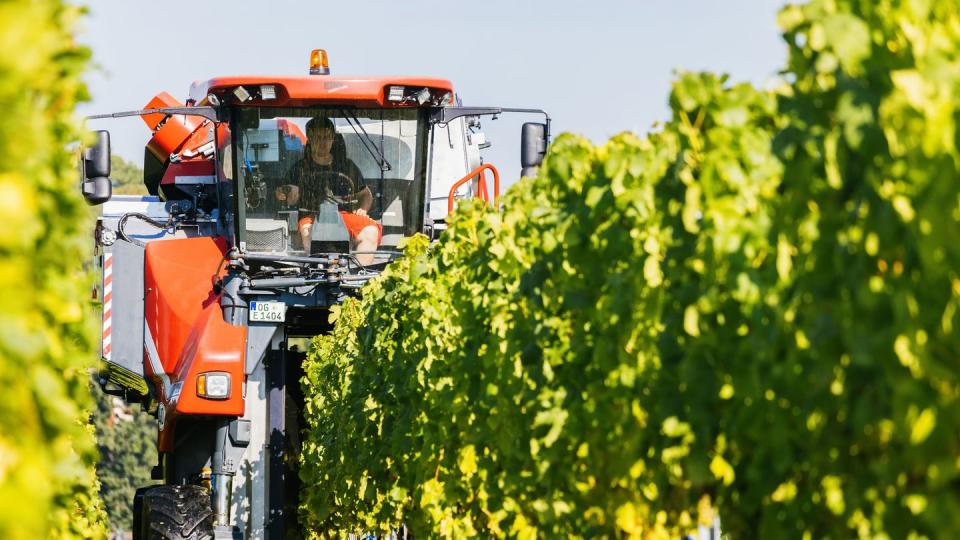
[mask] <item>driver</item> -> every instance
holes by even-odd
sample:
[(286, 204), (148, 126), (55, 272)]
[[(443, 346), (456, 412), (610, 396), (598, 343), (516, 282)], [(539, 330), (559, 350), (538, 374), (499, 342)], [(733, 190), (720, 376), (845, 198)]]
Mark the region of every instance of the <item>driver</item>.
[[(307, 144), (304, 158), (293, 165), (289, 172), (290, 185), (279, 188), (276, 193), (277, 200), (284, 200), (314, 213), (324, 201), (337, 201), (340, 214), (349, 233), (352, 251), (375, 251), (382, 238), (382, 226), (367, 215), (374, 199), (368, 187), (356, 190), (363, 176), (356, 164), (345, 155), (345, 148), (334, 145), (337, 134), (333, 123), (329, 118), (315, 117), (306, 123)], [(309, 249), (312, 229), (315, 219), (315, 213), (301, 214), (298, 229), (305, 249)], [(373, 260), (373, 255), (362, 255), (357, 257), (361, 264), (369, 264)]]

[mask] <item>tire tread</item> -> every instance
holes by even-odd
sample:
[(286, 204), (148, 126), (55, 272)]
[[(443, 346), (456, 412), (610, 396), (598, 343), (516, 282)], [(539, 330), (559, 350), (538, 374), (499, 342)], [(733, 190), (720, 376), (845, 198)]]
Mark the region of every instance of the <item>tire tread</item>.
[(143, 498), (145, 536), (146, 540), (205, 540), (213, 537), (213, 517), (209, 494), (203, 487), (190, 485), (165, 485), (152, 488), (146, 491)]

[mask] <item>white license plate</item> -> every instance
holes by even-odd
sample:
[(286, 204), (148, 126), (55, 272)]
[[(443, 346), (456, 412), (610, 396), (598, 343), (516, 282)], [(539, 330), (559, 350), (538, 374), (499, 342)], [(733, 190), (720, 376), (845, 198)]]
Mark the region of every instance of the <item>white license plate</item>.
[(286, 304), (281, 302), (263, 301), (251, 301), (249, 307), (249, 320), (254, 322), (258, 321), (267, 322), (285, 322)]

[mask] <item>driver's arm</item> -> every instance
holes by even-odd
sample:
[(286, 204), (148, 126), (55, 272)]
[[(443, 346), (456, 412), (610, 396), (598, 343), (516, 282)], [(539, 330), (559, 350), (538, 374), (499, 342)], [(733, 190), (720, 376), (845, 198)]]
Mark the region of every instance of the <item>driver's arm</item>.
[(287, 173), (286, 183), (277, 187), (275, 191), (275, 197), (277, 201), (284, 202), (289, 206), (296, 206), (300, 198), (300, 189), (299, 185), (302, 179), (302, 175), (298, 168), (298, 164), (295, 164)]
[[(366, 215), (373, 206), (373, 196), (371, 191), (368, 186), (363, 186), (363, 188), (351, 196), (357, 201), (357, 209), (353, 212), (362, 215)], [(348, 160), (348, 169), (346, 173), (353, 181), (355, 186), (363, 185), (364, 177), (360, 169), (352, 160)]]
[(356, 213), (360, 213), (362, 211), (364, 215), (368, 213), (373, 203), (373, 197), (372, 193), (368, 187), (364, 186), (362, 190), (356, 194), (358, 207)]

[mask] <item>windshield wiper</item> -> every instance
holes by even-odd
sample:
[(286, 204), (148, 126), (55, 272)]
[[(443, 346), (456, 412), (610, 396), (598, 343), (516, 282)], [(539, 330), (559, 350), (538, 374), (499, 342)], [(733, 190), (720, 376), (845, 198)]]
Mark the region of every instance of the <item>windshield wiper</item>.
[(358, 136), (363, 135), (360, 139), (364, 147), (374, 160), (377, 161), (378, 165), (383, 172), (392, 170), (392, 167), (383, 154), (370, 137), (354, 114), (347, 110), (342, 110), (345, 119)]

